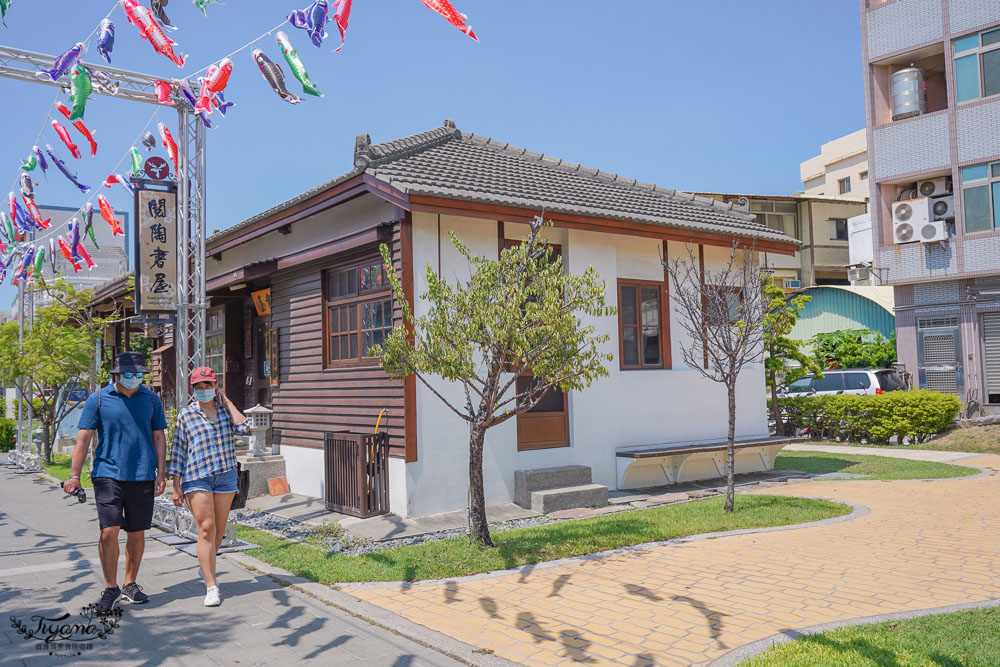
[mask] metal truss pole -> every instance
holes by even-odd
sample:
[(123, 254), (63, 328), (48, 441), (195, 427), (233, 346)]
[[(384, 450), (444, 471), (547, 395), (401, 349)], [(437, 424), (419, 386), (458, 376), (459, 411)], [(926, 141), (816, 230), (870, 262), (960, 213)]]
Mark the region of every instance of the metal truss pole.
[[(18, 396), (17, 409), (17, 424), (16, 463), (20, 465), (24, 451), (24, 444), (23, 433), (24, 429), (23, 418), (23, 403), (24, 399), (23, 384), (24, 380), (23, 377), (19, 377), (17, 383)], [(18, 281), (18, 335), (19, 355), (23, 355), (24, 315), (24, 290), (23, 281)]]

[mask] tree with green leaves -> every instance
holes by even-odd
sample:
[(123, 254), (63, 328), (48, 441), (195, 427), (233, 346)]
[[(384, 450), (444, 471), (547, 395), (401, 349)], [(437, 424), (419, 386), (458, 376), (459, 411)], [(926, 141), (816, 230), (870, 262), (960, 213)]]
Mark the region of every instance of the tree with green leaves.
[[(616, 309), (605, 305), (606, 284), (591, 266), (580, 276), (564, 272), (562, 260), (538, 234), (545, 223), (537, 216), (530, 224), (530, 235), (520, 244), (502, 251), (498, 260), (475, 255), (451, 232), (451, 242), (471, 266), (471, 278), (464, 284), (447, 282), (428, 264), (425, 269), (428, 289), (419, 296), (427, 305), (427, 313), (416, 317), (404, 294), (401, 279), (393, 270), (388, 271), (393, 292), (403, 311), (404, 326), (396, 326), (381, 346), (374, 346), (367, 354), (381, 357), (381, 366), (392, 376), (402, 378), (412, 374), (469, 427), (470, 542), (493, 547), (487, 522), (482, 467), (484, 438), (487, 430), (535, 407), (550, 389), (581, 390), (609, 372), (602, 363), (613, 358), (598, 349), (611, 338), (582, 321), (581, 315), (592, 317), (614, 316)], [(434, 376), (463, 387), (464, 403), (448, 398), (431, 380)], [(381, 253), (387, 268), (392, 266), (389, 248), (382, 244)], [(532, 379), (527, 383), (517, 381), (528, 374)]]
[(51, 463), (52, 444), (56, 431), (73, 406), (63, 399), (87, 376), (91, 361), (85, 332), (73, 324), (67, 323), (58, 307), (47, 306), (36, 310), (33, 327), (23, 337), (23, 354), (18, 351), (18, 323), (8, 323), (0, 326), (0, 381), (25, 384), (21, 387), (25, 393), (38, 400), (32, 411), (41, 423), (44, 458), (46, 463)]
[[(124, 308), (120, 303), (111, 313), (100, 316), (93, 311), (90, 305), (95, 293), (91, 289), (77, 290), (73, 284), (61, 277), (48, 282), (40, 276), (34, 289), (48, 296), (54, 309), (63, 320), (76, 326), (85, 332), (87, 341), (87, 350), (90, 351), (91, 361), (87, 377), (88, 394), (96, 390), (99, 379), (107, 380), (107, 373), (98, 367), (99, 361), (96, 356), (97, 341), (102, 339), (107, 328), (125, 321)], [(127, 283), (127, 295), (134, 291), (134, 279), (130, 276)]]
[(889, 339), (879, 332), (865, 329), (857, 329), (815, 334), (810, 340), (816, 362), (827, 368), (887, 368), (897, 359), (896, 340), (895, 333)]
[[(786, 299), (785, 293), (775, 284), (770, 275), (763, 274), (762, 279), (762, 290), (766, 309), (763, 344), (766, 352), (765, 363), (766, 383), (770, 390), (772, 416), (775, 422), (777, 435), (783, 435), (785, 430), (778, 399), (778, 383), (788, 383), (811, 372), (822, 378), (822, 369), (803, 348), (803, 341), (794, 339), (788, 337), (806, 304), (811, 300), (810, 296), (802, 294)], [(797, 362), (794, 367), (789, 362)]]

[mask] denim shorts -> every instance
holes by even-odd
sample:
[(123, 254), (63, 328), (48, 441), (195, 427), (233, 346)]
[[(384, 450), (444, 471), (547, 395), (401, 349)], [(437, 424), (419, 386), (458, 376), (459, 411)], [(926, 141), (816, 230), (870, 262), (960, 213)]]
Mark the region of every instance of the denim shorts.
[(216, 494), (233, 493), (237, 492), (237, 467), (228, 471), (198, 479), (187, 481), (182, 481), (182, 492), (186, 494), (193, 491), (205, 491)]

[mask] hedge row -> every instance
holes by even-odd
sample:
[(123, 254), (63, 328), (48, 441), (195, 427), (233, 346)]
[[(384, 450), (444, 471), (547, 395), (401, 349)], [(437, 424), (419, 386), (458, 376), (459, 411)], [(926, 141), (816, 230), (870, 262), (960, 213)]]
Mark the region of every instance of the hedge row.
[(954, 421), (962, 406), (957, 396), (924, 390), (892, 392), (878, 395), (831, 395), (783, 398), (779, 400), (788, 429), (810, 429), (814, 437), (846, 441), (885, 444), (895, 435), (901, 445), (907, 439), (912, 442), (922, 442), (945, 429)]
[(0, 418), (0, 452), (8, 451), (14, 448), (16, 433), (16, 421), (5, 418)]

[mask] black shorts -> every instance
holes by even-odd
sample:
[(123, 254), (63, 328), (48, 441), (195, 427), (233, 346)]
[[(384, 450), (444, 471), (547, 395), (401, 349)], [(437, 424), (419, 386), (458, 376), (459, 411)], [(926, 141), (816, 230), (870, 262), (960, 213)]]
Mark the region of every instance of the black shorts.
[(151, 526), (154, 507), (154, 481), (121, 481), (104, 477), (92, 478), (96, 504), (98, 509), (100, 528), (119, 526), (127, 532), (147, 531)]

